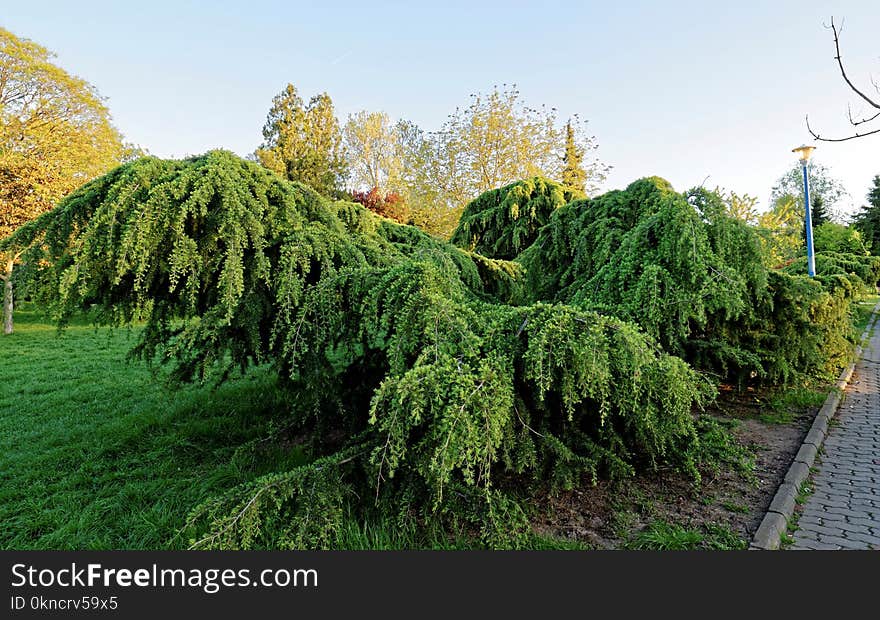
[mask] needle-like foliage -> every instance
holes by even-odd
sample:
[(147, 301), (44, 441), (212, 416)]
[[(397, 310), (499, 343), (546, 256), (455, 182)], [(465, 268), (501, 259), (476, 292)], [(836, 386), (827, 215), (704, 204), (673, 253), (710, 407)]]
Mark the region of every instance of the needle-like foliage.
[(633, 324), (572, 305), (540, 302), (511, 305), (526, 296), (521, 264), (459, 248), (376, 215), (357, 204), (332, 201), (225, 151), (181, 161), (138, 160), (78, 189), (51, 212), (17, 232), (16, 244), (30, 243), (21, 284), (61, 322), (86, 309), (101, 324), (145, 323), (133, 355), (149, 361), (169, 362), (180, 380), (202, 380), (219, 368), (225, 372), (258, 364), (273, 364), (290, 399), (291, 432), (306, 436), (316, 460), (292, 471), (279, 472), (204, 504), (192, 514), (195, 547), (332, 547), (346, 511), (384, 510), (403, 519), (446, 519), (470, 527), (490, 546), (518, 546), (528, 539), (524, 511), (510, 490), (528, 484), (570, 487), (581, 479), (628, 474), (642, 467), (674, 466), (697, 476), (698, 439), (691, 411), (713, 392), (706, 380)]

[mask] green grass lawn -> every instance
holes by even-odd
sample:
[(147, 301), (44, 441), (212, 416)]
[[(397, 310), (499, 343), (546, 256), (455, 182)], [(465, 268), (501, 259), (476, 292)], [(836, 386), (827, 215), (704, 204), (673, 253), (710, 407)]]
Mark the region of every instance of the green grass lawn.
[(265, 466), (280, 467), (304, 458), (295, 452), (256, 459), (252, 450), (236, 448), (268, 434), (285, 406), (269, 372), (258, 370), (214, 389), (211, 385), (173, 388), (140, 363), (125, 363), (125, 355), (136, 339), (132, 331), (99, 329), (77, 324), (60, 333), (26, 308), (16, 313), (16, 330), (12, 336), (0, 336), (0, 534), (0, 549), (146, 549), (187, 547), (188, 540), (178, 534), (190, 510), (201, 501), (236, 484), (266, 473)]
[(873, 294), (865, 297), (854, 305), (854, 326), (860, 336), (868, 323), (874, 307), (880, 299), (880, 295)]
[[(27, 306), (16, 312), (15, 334), (0, 338), (0, 534), (0, 549), (148, 549), (187, 548), (191, 532), (181, 532), (191, 510), (204, 500), (271, 471), (284, 470), (307, 461), (303, 452), (273, 442), (273, 429), (281, 428), (287, 408), (270, 369), (258, 369), (219, 386), (172, 386), (139, 362), (126, 363), (125, 356), (136, 340), (135, 331), (100, 329), (82, 323), (72, 325), (61, 333)], [(434, 529), (415, 531), (382, 521), (361, 523), (348, 519), (337, 546), (346, 549), (470, 549), (474, 542)], [(550, 549), (581, 549), (583, 544), (535, 536), (534, 547)]]
[[(212, 385), (171, 386), (161, 372), (154, 374), (141, 362), (126, 363), (125, 356), (136, 340), (136, 331), (97, 329), (80, 322), (60, 333), (27, 305), (16, 312), (16, 332), (10, 336), (0, 336), (0, 518), (0, 549), (144, 549), (187, 548), (189, 535), (181, 532), (190, 511), (204, 500), (272, 471), (286, 470), (307, 460), (301, 451), (267, 440), (283, 424), (287, 405), (270, 369), (255, 369), (216, 388)], [(468, 548), (473, 542), (439, 531), (404, 531), (381, 520), (372, 524), (349, 521), (337, 544), (342, 549)], [(535, 537), (535, 548), (581, 548), (581, 544)], [(863, 326), (877, 296), (857, 305), (858, 320)], [(795, 395), (798, 401), (815, 399), (825, 394), (803, 390)]]

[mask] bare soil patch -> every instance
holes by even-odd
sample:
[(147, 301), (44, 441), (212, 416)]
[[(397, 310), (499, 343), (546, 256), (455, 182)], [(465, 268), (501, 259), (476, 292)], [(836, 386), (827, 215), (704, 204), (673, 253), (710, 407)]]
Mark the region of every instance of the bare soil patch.
[(744, 548), (755, 533), (779, 485), (783, 480), (819, 408), (815, 406), (775, 406), (769, 416), (768, 394), (763, 392), (723, 390), (717, 402), (705, 414), (724, 420), (735, 420), (731, 431), (738, 443), (748, 448), (754, 455), (754, 475), (748, 475), (732, 467), (723, 467), (717, 472), (706, 472), (699, 486), (688, 478), (673, 471), (658, 471), (617, 483), (603, 482), (545, 497), (546, 511), (533, 522), (534, 530), (542, 535), (583, 544), (595, 549), (614, 549), (639, 547), (645, 533), (658, 525), (668, 524), (694, 533), (691, 548)]

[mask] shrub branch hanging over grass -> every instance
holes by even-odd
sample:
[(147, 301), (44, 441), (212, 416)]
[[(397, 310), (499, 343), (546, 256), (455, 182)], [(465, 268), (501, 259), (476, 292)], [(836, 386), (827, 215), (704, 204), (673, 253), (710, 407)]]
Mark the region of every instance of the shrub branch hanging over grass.
[(292, 430), (308, 437), (318, 458), (309, 465), (273, 475), (203, 505), (191, 514), (195, 547), (332, 547), (346, 511), (380, 509), (401, 519), (443, 518), (470, 525), (489, 546), (517, 546), (526, 539), (526, 519), (511, 490), (524, 483), (570, 487), (583, 476), (626, 475), (640, 467), (675, 466), (697, 476), (699, 445), (691, 411), (712, 393), (706, 381), (680, 359), (670, 356), (633, 325), (585, 309), (550, 302), (511, 306), (506, 301), (525, 297), (520, 264), (458, 248), (344, 202), (335, 203), (223, 151), (183, 161), (140, 160), (121, 167), (72, 194), (53, 211), (17, 233), (16, 243), (30, 242), (22, 284), (62, 323), (85, 308), (99, 324), (146, 323), (133, 354), (145, 360), (170, 362), (178, 379), (205, 379), (218, 365), (225, 370), (272, 363), (290, 396)]

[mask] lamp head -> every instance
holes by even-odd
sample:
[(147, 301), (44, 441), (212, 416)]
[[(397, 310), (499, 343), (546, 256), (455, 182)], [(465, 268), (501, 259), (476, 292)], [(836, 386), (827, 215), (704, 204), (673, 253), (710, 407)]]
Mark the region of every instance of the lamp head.
[(792, 152), (799, 153), (799, 158), (801, 162), (807, 162), (810, 158), (812, 152), (817, 147), (807, 145), (803, 145), (792, 149)]

